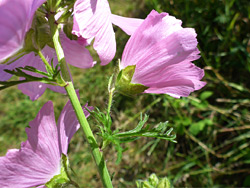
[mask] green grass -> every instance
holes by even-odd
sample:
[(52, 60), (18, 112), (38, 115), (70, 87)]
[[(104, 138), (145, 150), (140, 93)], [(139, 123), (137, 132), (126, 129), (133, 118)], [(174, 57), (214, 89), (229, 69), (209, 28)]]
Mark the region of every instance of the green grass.
[[(167, 142), (149, 138), (143, 138), (132, 143), (122, 145), (126, 150), (123, 155), (123, 159), (119, 165), (115, 165), (116, 153), (114, 148), (108, 147), (104, 152), (110, 172), (115, 173), (113, 180), (115, 187), (134, 187), (136, 179), (144, 179), (154, 172), (161, 177), (167, 176), (172, 182), (175, 187), (231, 187), (250, 186), (250, 176), (249, 172), (250, 166), (250, 94), (250, 83), (249, 79), (250, 63), (249, 28), (250, 10), (248, 1), (244, 0), (240, 1), (228, 0), (222, 1), (206, 0), (202, 1), (192, 0), (188, 1), (182, 0), (175, 1), (171, 0), (118, 1), (112, 0), (110, 4), (113, 13), (125, 16), (145, 18), (148, 13), (153, 9), (167, 12), (183, 21), (183, 27), (192, 27), (196, 30), (202, 57), (194, 63), (205, 69), (205, 80), (207, 84), (202, 90), (194, 92), (189, 98), (175, 99), (166, 95), (153, 95), (145, 94), (130, 98), (115, 94), (112, 110), (113, 126), (122, 130), (128, 130), (136, 127), (141, 111), (150, 115), (149, 123), (155, 125), (162, 121), (168, 121), (177, 134), (177, 144)], [(26, 140), (25, 128), (36, 115), (44, 103), (48, 100), (54, 101), (55, 113), (57, 118), (63, 106), (67, 101), (67, 97), (49, 90), (37, 101), (32, 102), (16, 88), (11, 88), (1, 92), (0, 99), (1, 103), (0, 114), (0, 154), (4, 156), (8, 148), (19, 148), (21, 141)], [(115, 59), (107, 66), (103, 67), (98, 65), (90, 69), (82, 70), (71, 67), (75, 85), (80, 91), (82, 105), (86, 102), (103, 110), (107, 104), (107, 89), (108, 79), (117, 64), (117, 59), (121, 57), (122, 52), (128, 38), (119, 28), (115, 27), (118, 50)], [(82, 131), (78, 131), (73, 138), (69, 148), (70, 163), (84, 187), (101, 187), (101, 183), (86, 143), (83, 138)], [(94, 121), (90, 119), (91, 125), (94, 131), (98, 131)], [(94, 54), (95, 60), (99, 58)]]

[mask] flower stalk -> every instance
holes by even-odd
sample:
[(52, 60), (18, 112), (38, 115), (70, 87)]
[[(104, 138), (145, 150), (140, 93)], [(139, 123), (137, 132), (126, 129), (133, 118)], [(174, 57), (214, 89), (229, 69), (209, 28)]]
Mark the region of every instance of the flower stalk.
[(91, 151), (99, 172), (104, 187), (111, 188), (113, 187), (112, 184), (110, 176), (107, 168), (106, 163), (100, 150), (96, 140), (94, 136), (87, 120), (85, 116), (79, 100), (70, 77), (70, 75), (64, 55), (64, 53), (60, 42), (58, 25), (55, 20), (53, 13), (49, 13), (49, 22), (51, 30), (52, 37), (58, 60), (61, 69), (61, 73), (63, 78), (66, 83), (65, 89), (67, 93), (72, 105), (74, 109), (78, 120), (82, 128), (85, 135), (87, 141), (90, 147)]

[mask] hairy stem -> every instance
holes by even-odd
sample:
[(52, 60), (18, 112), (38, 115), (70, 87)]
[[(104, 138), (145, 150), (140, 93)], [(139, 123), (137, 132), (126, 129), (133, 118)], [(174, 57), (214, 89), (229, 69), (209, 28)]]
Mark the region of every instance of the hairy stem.
[(109, 93), (109, 98), (107, 112), (107, 116), (111, 115), (110, 114), (112, 103), (113, 98), (113, 94), (114, 90), (111, 90)]
[(109, 80), (108, 87), (109, 97), (108, 101), (108, 105), (106, 114), (106, 118), (109, 119), (108, 117), (110, 116), (111, 107), (112, 105), (113, 95), (115, 91), (115, 86), (116, 74), (115, 76), (113, 75), (112, 75)]
[(46, 59), (41, 51), (39, 50), (37, 53), (40, 57), (42, 61), (43, 61), (45, 65), (49, 70), (52, 74), (53, 72), (53, 70), (51, 66)]

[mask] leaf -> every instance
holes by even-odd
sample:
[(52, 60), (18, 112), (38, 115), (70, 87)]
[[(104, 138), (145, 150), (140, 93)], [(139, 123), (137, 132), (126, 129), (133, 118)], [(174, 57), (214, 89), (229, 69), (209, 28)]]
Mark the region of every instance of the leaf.
[(50, 77), (50, 74), (47, 73), (39, 70), (33, 67), (29, 66), (25, 66), (24, 68), (20, 67), (21, 70), (25, 70), (36, 73), (40, 74), (44, 76)]
[(115, 147), (115, 148), (117, 151), (117, 157), (116, 164), (118, 165), (121, 161), (122, 157), (123, 149), (120, 145), (121, 144), (117, 144)]
[(203, 119), (205, 120), (202, 120), (196, 123), (193, 123), (189, 128), (189, 130), (194, 136), (200, 133), (207, 125), (211, 125), (213, 124), (212, 120), (208, 119)]
[(205, 100), (213, 95), (213, 92), (211, 91), (205, 91), (200, 94), (200, 98), (201, 100)]
[(101, 134), (99, 134), (102, 138), (103, 140), (101, 146), (102, 149), (105, 149), (107, 145), (111, 144), (110, 143), (114, 144), (115, 148), (117, 151), (117, 159), (116, 164), (117, 164), (121, 161), (122, 155), (123, 150), (121, 146), (122, 143), (131, 142), (135, 140), (139, 139), (139, 137), (152, 137), (154, 138), (168, 140), (172, 142), (177, 142), (175, 141), (176, 135), (175, 134), (171, 135), (173, 128), (171, 128), (167, 130), (168, 124), (168, 122), (160, 123), (156, 126), (154, 128), (150, 129), (150, 125), (146, 125), (147, 120), (148, 122), (149, 117), (146, 113), (143, 118), (142, 113), (140, 119), (140, 120), (137, 126), (132, 130), (123, 132), (119, 132), (119, 130), (115, 130), (113, 131), (111, 130), (112, 120), (109, 114), (107, 117), (106, 113), (101, 112), (97, 107), (95, 111), (90, 111), (88, 108), (87, 110), (95, 119), (98, 123), (97, 127), (98, 126), (100, 130)]
[(6, 88), (20, 84), (25, 83), (37, 81), (40, 82), (53, 85), (56, 85), (56, 80), (52, 78), (48, 77), (36, 77), (28, 74), (23, 71), (24, 70), (33, 72), (38, 73), (42, 75), (47, 75), (47, 73), (45, 73), (34, 68), (34, 67), (27, 66), (25, 67), (19, 67), (13, 70), (7, 70), (5, 69), (4, 71), (10, 74), (15, 75), (15, 76), (24, 78), (23, 80), (15, 81), (10, 81), (0, 82), (0, 90), (6, 89)]
[(149, 116), (145, 114), (144, 118), (142, 121), (142, 116), (141, 114), (141, 119), (139, 123), (136, 127), (136, 128), (130, 131), (125, 132), (121, 133), (117, 133), (116, 135), (121, 136), (127, 135), (139, 132), (139, 130), (140, 132), (142, 128), (147, 121), (149, 117)]
[(144, 119), (142, 119), (142, 115), (141, 114), (141, 119), (136, 128), (130, 131), (123, 132), (119, 133), (116, 133), (113, 135), (119, 138), (139, 137), (150, 137), (162, 139), (171, 141), (172, 142), (177, 142), (174, 140), (176, 137), (176, 135), (170, 135), (173, 130), (173, 128), (171, 128), (168, 130), (167, 131), (168, 123), (169, 122), (160, 123), (154, 128), (153, 129), (149, 129), (149, 125), (147, 125), (144, 129), (143, 127), (147, 121), (149, 117), (150, 116), (146, 115), (145, 114)]

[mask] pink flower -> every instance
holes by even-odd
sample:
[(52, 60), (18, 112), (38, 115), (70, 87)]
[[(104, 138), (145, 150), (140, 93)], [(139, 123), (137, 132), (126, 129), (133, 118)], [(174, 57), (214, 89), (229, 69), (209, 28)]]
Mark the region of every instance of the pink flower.
[(107, 0), (77, 0), (74, 6), (74, 21), (72, 33), (78, 36), (78, 37), (82, 37), (86, 39), (91, 39), (95, 38), (93, 47), (97, 52), (100, 58), (102, 66), (108, 64), (113, 58), (115, 54), (116, 50), (115, 34), (112, 25), (112, 23), (118, 26), (124, 30), (127, 34), (131, 35), (137, 28), (141, 24), (143, 20), (139, 19), (135, 19), (127, 18), (122, 17), (111, 14), (110, 8)]
[[(35, 119), (29, 123), (30, 128), (26, 128), (26, 132), (28, 137), (27, 141), (23, 142), (21, 145), (21, 149), (14, 149), (8, 150), (6, 156), (0, 157), (0, 187), (18, 188), (38, 186), (44, 184), (56, 175), (60, 174), (61, 166), (61, 155), (63, 154), (67, 155), (68, 146), (71, 139), (80, 126), (70, 102), (67, 103), (61, 113), (57, 125), (55, 121), (53, 106), (53, 102), (49, 101), (42, 108)], [(86, 110), (84, 115), (89, 116), (89, 114)]]
[(120, 69), (126, 69), (126, 67), (135, 65), (136, 67), (133, 73), (131, 83), (134, 84), (140, 84), (146, 86), (144, 93), (151, 93), (166, 94), (178, 98), (182, 96), (186, 97), (192, 92), (201, 88), (207, 83), (200, 81), (204, 75), (204, 71), (196, 66), (191, 62), (199, 58), (199, 51), (197, 47), (198, 42), (197, 42), (195, 30), (191, 28), (184, 28), (181, 26), (182, 22), (174, 17), (164, 13), (159, 14), (159, 13), (153, 10), (131, 37), (127, 43), (124, 50), (120, 66)]

